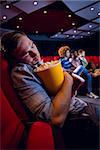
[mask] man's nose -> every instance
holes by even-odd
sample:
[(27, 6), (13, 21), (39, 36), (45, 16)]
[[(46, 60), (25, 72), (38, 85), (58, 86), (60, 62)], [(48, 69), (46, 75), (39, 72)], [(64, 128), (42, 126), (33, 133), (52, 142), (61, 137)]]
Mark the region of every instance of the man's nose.
[(29, 54), (32, 58), (36, 56), (36, 55), (33, 51), (29, 51)]

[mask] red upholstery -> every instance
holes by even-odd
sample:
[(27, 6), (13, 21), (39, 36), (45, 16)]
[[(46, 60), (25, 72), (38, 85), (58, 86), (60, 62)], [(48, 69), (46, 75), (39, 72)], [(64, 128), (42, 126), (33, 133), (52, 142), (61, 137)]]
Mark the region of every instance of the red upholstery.
[(59, 58), (59, 56), (54, 56), (54, 58), (53, 56), (54, 60), (58, 60)]
[(100, 56), (86, 56), (86, 58), (88, 62), (92, 61), (95, 65), (100, 64)]
[(31, 127), (27, 143), (27, 149), (32, 149), (34, 147), (35, 150), (41, 149), (52, 150), (54, 149), (54, 144), (53, 137), (52, 133), (51, 126), (47, 125), (47, 123), (43, 122), (35, 122), (37, 123), (33, 123), (35, 124)]
[[(14, 150), (21, 146), (19, 146), (19, 144), (22, 139), (22, 136), (25, 130), (26, 130), (24, 126), (16, 115), (12, 108), (11, 107), (6, 97), (2, 91), (1, 89), (0, 94), (0, 98), (1, 96), (0, 103), (1, 116), (0, 119), (1, 130), (0, 137), (1, 143), (0, 148), (1, 150), (14, 149)], [(29, 136), (27, 136), (26, 142), (24, 140), (23, 143), (28, 143), (27, 144), (27, 148), (25, 149), (47, 149), (54, 150), (54, 143), (53, 139), (52, 130), (51, 126), (47, 123), (41, 122), (42, 121), (33, 123), (29, 131)]]
[[(0, 67), (1, 72), (0, 76), (1, 80), (1, 84), (0, 97), (1, 97), (0, 102), (0, 108), (1, 112), (0, 120), (1, 130), (0, 137), (1, 143), (0, 148), (1, 150), (12, 149), (17, 149), (18, 146), (22, 138), (22, 136), (24, 132), (26, 129), (20, 120), (20, 119), (27, 120), (25, 121), (29, 120), (29, 118), (25, 111), (25, 110), (17, 97), (15, 92), (11, 84), (11, 80), (9, 74), (8, 64), (7, 62), (0, 53), (1, 66)], [(41, 122), (36, 122), (34, 123), (33, 123), (30, 129), (29, 136), (26, 141), (27, 145), (27, 149), (31, 148), (34, 149), (44, 148), (54, 150), (54, 144), (53, 139), (52, 130), (51, 126), (47, 123)]]
[(44, 62), (46, 62), (54, 60), (58, 60), (59, 58), (59, 56), (41, 56), (41, 58), (42, 58)]
[[(93, 61), (95, 65), (98, 64), (100, 64), (100, 56), (86, 56), (86, 58), (88, 62)], [(45, 62), (53, 60), (58, 60), (59, 58), (59, 56), (42, 56), (42, 58), (44, 61)]]
[(0, 116), (1, 133), (0, 135), (1, 149), (12, 149), (10, 148), (14, 149), (18, 145), (21, 138), (22, 134), (24, 130), (24, 127), (20, 120), (18, 118), (9, 104), (3, 92), (1, 90), (0, 92), (0, 98), (1, 96), (0, 102), (1, 118)]
[(0, 55), (1, 64), (0, 68), (1, 72), (0, 76), (1, 80), (1, 87), (5, 95), (10, 103), (13, 107), (15, 111), (22, 120), (28, 120), (29, 118), (25, 111), (25, 110), (19, 99), (17, 97), (13, 87), (12, 88), (11, 80), (9, 75), (8, 62), (4, 59), (3, 55)]
[(53, 56), (52, 56), (44, 56), (40, 57), (42, 58), (44, 62), (50, 61), (55, 59), (54, 58)]

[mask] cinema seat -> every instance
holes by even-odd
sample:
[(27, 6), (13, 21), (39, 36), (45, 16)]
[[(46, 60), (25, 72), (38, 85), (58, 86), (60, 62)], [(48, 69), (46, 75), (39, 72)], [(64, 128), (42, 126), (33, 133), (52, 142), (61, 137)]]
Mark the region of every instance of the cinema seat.
[(30, 120), (30, 118), (27, 112), (27, 109), (25, 112), (25, 108), (24, 108), (22, 103), (21, 102), (18, 98), (14, 89), (12, 86), (12, 84), (9, 73), (9, 68), (7, 60), (5, 59), (4, 58), (1, 52), (0, 55), (0, 61), (1, 59), (0, 67), (1, 75), (0, 73), (1, 85), (1, 89), (2, 89), (4, 93), (7, 98), (7, 99), (11, 105), (14, 109), (17, 114), (21, 120), (25, 121)]
[(1, 128), (0, 139), (1, 144), (0, 145), (0, 150), (6, 150), (11, 149), (13, 150), (24, 149), (28, 150), (32, 149), (37, 150), (41, 149), (48, 150), (54, 150), (54, 141), (53, 137), (52, 130), (51, 126), (47, 123), (40, 121), (35, 122), (31, 124), (32, 125), (28, 127), (30, 128), (25, 127), (12, 108), (2, 90), (0, 90), (0, 98), (1, 96), (0, 103), (0, 108), (1, 112), (0, 121)]
[(100, 56), (86, 56), (87, 61), (90, 62), (92, 61), (95, 65), (100, 64)]
[[(100, 56), (85, 56), (88, 62), (92, 61), (95, 65), (100, 64)], [(53, 60), (58, 60), (59, 58), (59, 56), (42, 56), (42, 58), (44, 61), (45, 62)]]

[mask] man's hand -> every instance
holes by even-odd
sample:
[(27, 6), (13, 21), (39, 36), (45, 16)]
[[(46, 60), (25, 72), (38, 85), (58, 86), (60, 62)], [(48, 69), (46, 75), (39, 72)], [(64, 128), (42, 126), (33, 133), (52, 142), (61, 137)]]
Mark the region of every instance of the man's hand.
[(65, 72), (64, 73), (65, 81), (64, 79), (65, 84), (69, 84), (69, 86), (72, 86), (73, 84), (73, 78), (69, 73)]

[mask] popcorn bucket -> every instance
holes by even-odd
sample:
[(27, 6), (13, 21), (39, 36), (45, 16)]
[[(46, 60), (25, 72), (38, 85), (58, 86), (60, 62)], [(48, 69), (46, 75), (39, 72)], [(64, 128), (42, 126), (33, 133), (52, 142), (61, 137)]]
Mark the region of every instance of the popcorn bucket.
[[(58, 61), (54, 61), (46, 63), (45, 62), (42, 66), (42, 69), (38, 69), (40, 68), (38, 67), (39, 68), (35, 70), (37, 71), (35, 71), (43, 83), (46, 89), (50, 95), (54, 95), (58, 92), (61, 87), (64, 80), (64, 76), (62, 67), (60, 62)], [(41, 68), (41, 66), (39, 67)]]

